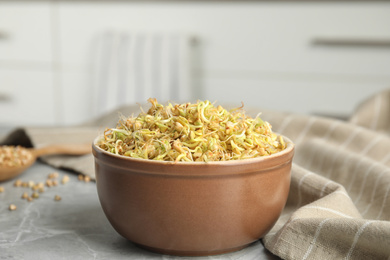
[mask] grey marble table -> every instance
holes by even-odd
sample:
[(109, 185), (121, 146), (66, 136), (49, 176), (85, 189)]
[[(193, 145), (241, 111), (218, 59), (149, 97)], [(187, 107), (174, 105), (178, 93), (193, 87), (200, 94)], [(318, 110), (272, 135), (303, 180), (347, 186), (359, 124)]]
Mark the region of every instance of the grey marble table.
[[(37, 182), (45, 181), (50, 173), (55, 172), (59, 173), (58, 181), (67, 174), (70, 178), (68, 183), (49, 188), (45, 186), (45, 191), (36, 199), (30, 202), (20, 197), (25, 192), (31, 193), (31, 188), (23, 187), (14, 187), (15, 179), (0, 183), (4, 190), (0, 195), (0, 259), (105, 259), (190, 259), (194, 260), (203, 259), (228, 259), (233, 260), (238, 259), (242, 260), (251, 259), (280, 259), (267, 251), (259, 241), (244, 249), (237, 252), (210, 257), (180, 257), (161, 255), (146, 251), (137, 247), (116, 233), (106, 218), (100, 206), (95, 182), (87, 182), (79, 181), (76, 174), (53, 168), (38, 161), (28, 170), (17, 178), (24, 182), (32, 181)], [(16, 205), (17, 209), (13, 211), (8, 210), (10, 204)], [(54, 200), (56, 194), (62, 198), (59, 202)]]

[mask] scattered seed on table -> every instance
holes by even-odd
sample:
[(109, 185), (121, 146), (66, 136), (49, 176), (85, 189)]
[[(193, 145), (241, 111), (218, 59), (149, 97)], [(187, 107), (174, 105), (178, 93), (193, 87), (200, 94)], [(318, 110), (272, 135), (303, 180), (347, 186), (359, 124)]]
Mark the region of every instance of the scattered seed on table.
[(32, 187), (33, 192), (34, 191), (39, 191), (41, 194), (44, 190), (44, 184), (42, 183), (38, 183), (36, 184)]
[(48, 187), (52, 187), (53, 185), (53, 181), (51, 179), (47, 179), (46, 182), (46, 186)]
[(69, 176), (68, 175), (64, 175), (61, 181), (62, 184), (66, 184), (69, 180)]
[(15, 181), (14, 184), (15, 187), (18, 187), (22, 186), (22, 181), (19, 179)]
[[(29, 203), (40, 197), (39, 193), (43, 193), (45, 190), (45, 186), (50, 187), (56, 186), (60, 183), (58, 179), (59, 175), (56, 171), (52, 173), (50, 173), (44, 182), (36, 182), (31, 180), (29, 181), (23, 181), (20, 179), (16, 180), (13, 185), (16, 187), (22, 187), (31, 188), (32, 192), (31, 196), (26, 192), (23, 193), (21, 197), (22, 199), (26, 199)], [(85, 176), (87, 175), (80, 174), (77, 179), (84, 182), (90, 182), (91, 180), (90, 176)], [(66, 184), (70, 179), (68, 175), (64, 175), (61, 180), (61, 184)], [(17, 208), (15, 204), (9, 204), (9, 210), (12, 211), (16, 210)], [(55, 201), (61, 201), (62, 197), (58, 195), (55, 195), (54, 198)], [(0, 193), (4, 192), (4, 187), (0, 185)]]
[(27, 192), (24, 192), (21, 197), (23, 199), (27, 199), (29, 196)]
[(49, 179), (53, 179), (58, 178), (59, 175), (58, 172), (52, 172), (54, 173), (50, 173), (48, 176)]
[(89, 176), (85, 176), (84, 179), (85, 182), (90, 182), (90, 180), (91, 180)]

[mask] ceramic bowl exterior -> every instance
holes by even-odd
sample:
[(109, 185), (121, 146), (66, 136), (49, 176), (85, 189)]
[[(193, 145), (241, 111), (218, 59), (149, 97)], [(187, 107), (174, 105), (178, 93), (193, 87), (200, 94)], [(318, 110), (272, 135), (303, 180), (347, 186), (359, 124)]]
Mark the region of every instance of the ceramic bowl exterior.
[(272, 228), (284, 208), (289, 192), (291, 167), (294, 150), (294, 144), (285, 137), (288, 147), (283, 151), (270, 156), (237, 161), (217, 162), (168, 162), (129, 158), (108, 153), (95, 145), (96, 139), (93, 145), (98, 196), (103, 210), (109, 221), (117, 232), (137, 245), (153, 251), (165, 254), (194, 256), (219, 254), (238, 250), (243, 248), (262, 237)]

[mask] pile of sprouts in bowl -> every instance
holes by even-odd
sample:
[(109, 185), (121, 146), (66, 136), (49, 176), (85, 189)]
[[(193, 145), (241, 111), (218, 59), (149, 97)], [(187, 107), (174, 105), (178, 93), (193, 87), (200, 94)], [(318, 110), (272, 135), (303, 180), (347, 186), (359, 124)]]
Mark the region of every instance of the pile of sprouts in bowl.
[(262, 120), (258, 115), (254, 118), (246, 115), (242, 107), (233, 109), (229, 111), (220, 106), (216, 106), (208, 101), (197, 101), (197, 103), (173, 104), (169, 103), (165, 106), (158, 103), (156, 99), (149, 98), (148, 102), (152, 105), (146, 114), (143, 110), (138, 116), (122, 117), (115, 128), (107, 128), (97, 145), (104, 150), (118, 155), (143, 159), (167, 161), (201, 162), (239, 160), (271, 155), (285, 149), (286, 145), (282, 136), (272, 132), (270, 123)]

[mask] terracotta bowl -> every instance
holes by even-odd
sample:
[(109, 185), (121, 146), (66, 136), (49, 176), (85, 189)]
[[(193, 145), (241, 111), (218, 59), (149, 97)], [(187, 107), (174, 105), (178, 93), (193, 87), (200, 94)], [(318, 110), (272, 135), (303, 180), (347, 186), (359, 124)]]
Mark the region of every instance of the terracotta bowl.
[(219, 254), (239, 250), (264, 236), (273, 226), (284, 208), (289, 191), (291, 166), (295, 145), (285, 137), (288, 146), (285, 150), (271, 156), (237, 161), (217, 162), (181, 162), (177, 163), (130, 158), (109, 153), (96, 146), (96, 139), (93, 145), (98, 196), (102, 207), (109, 221), (118, 233), (139, 246), (162, 254), (194, 256)]

